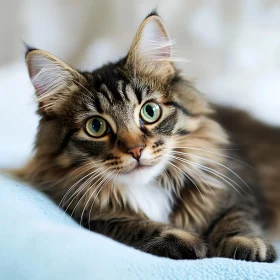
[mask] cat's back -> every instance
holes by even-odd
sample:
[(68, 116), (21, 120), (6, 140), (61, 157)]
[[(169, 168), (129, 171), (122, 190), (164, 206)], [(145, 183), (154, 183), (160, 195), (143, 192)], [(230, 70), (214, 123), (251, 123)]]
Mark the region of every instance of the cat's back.
[(255, 119), (245, 111), (223, 107), (216, 107), (216, 117), (220, 123), (227, 131), (233, 143), (233, 149), (239, 149), (246, 158), (247, 161), (255, 167), (257, 171), (258, 181), (263, 190), (268, 202), (269, 214), (270, 222), (274, 228), (276, 223), (280, 220), (280, 140), (280, 127), (274, 127), (263, 123)]
[[(216, 107), (217, 116), (216, 117), (221, 125), (225, 128), (234, 142), (240, 149), (244, 149), (245, 153), (253, 164), (269, 164), (270, 167), (278, 167), (280, 172), (280, 126), (278, 127), (270, 126), (259, 121), (253, 118), (250, 114), (245, 111), (224, 107)], [(278, 166), (274, 165), (278, 162)]]

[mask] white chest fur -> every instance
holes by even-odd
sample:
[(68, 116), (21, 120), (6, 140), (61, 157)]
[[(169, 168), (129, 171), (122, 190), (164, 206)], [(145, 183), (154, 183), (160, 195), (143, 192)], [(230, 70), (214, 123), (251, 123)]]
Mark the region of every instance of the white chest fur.
[(154, 221), (162, 222), (167, 223), (169, 222), (169, 215), (172, 209), (173, 202), (173, 198), (171, 193), (157, 185), (157, 183), (150, 183), (146, 184), (134, 184), (129, 186), (125, 186), (123, 191), (127, 201), (131, 208), (135, 210), (136, 212), (141, 211), (150, 219)]

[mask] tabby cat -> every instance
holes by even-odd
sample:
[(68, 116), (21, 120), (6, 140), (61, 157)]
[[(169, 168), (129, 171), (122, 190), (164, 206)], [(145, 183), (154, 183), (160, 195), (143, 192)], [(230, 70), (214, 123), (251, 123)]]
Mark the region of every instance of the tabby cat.
[(29, 74), (38, 98), (38, 112), (40, 120), (33, 158), (21, 169), (16, 171), (19, 177), (45, 192), (84, 227), (145, 252), (174, 259), (194, 259), (217, 256), (251, 261), (272, 262), (276, 259), (275, 249), (267, 240), (267, 231), (279, 217), (277, 206), (280, 196), (279, 186), (280, 178), (280, 130), (268, 127), (256, 121), (245, 113), (227, 108), (221, 108), (210, 105), (193, 85), (182, 77), (175, 67), (171, 51), (171, 42), (161, 19), (156, 12), (152, 12), (141, 24), (127, 56), (115, 63), (111, 63), (91, 72), (77, 71), (47, 52), (28, 47), (26, 58)]

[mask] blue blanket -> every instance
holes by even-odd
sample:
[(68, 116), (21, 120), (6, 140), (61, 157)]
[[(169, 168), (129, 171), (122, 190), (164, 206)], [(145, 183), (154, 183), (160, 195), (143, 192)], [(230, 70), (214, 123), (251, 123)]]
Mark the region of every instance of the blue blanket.
[(29, 280), (82, 279), (80, 280), (95, 279), (181, 279), (228, 279), (262, 279), (267, 280), (280, 279), (280, 261), (273, 264), (256, 263), (219, 258), (196, 260), (177, 261), (145, 254), (100, 235), (86, 230), (82, 228), (69, 218), (52, 202), (44, 195), (23, 184), (0, 175), (0, 279)]

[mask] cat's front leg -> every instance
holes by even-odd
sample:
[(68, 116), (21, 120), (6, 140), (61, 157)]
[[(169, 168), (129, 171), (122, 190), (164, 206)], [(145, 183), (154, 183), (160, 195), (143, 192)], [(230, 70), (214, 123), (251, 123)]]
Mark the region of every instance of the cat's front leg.
[(249, 213), (241, 209), (233, 209), (224, 215), (221, 219), (217, 221), (208, 237), (209, 251), (209, 256), (214, 257), (213, 256), (230, 258), (250, 261), (269, 262), (273, 262), (277, 257), (274, 247), (262, 237), (263, 233), (259, 224)]
[(206, 255), (207, 249), (202, 239), (194, 233), (189, 232), (166, 225), (148, 220), (140, 219), (118, 218), (114, 218), (110, 219), (101, 219), (93, 220), (90, 225), (90, 230), (100, 233), (125, 244), (140, 250), (154, 255), (171, 258), (172, 259), (197, 259), (204, 258)]

